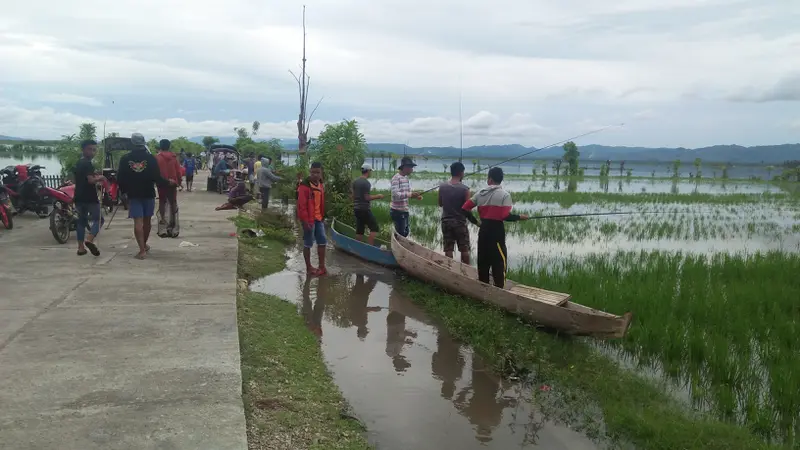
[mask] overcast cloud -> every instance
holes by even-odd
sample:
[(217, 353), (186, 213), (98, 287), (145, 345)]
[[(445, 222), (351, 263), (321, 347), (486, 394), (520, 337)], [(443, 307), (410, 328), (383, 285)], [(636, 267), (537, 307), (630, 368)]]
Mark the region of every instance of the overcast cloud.
[[(544, 145), (621, 121), (627, 125), (585, 139), (585, 143), (693, 147), (716, 144), (757, 145), (800, 141), (800, 2), (793, 0), (756, 1), (752, 0), (570, 0), (422, 1), (308, 0), (308, 70), (312, 78), (310, 104), (325, 96), (310, 130), (315, 134), (327, 123), (357, 117), (369, 142), (406, 142), (410, 145), (459, 145), (459, 94), (463, 104), (464, 145), (499, 143)], [(82, 121), (107, 122), (106, 129), (126, 134), (137, 130), (149, 137), (233, 135), (233, 128), (260, 120), (262, 137), (296, 138), (297, 87), (288, 70), (298, 68), (301, 52), (301, 1), (119, 0), (113, 2), (97, 0), (0, 0), (0, 134), (51, 139), (75, 131)]]

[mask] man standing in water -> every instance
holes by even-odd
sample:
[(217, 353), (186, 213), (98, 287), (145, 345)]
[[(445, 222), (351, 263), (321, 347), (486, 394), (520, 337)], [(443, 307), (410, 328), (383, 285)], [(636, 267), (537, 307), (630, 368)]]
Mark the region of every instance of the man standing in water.
[[(177, 237), (179, 233), (179, 226), (177, 196), (177, 186), (158, 187), (159, 206), (158, 210), (159, 214), (159, 220), (158, 235), (161, 237)], [(161, 175), (164, 179), (170, 180), (178, 185), (182, 185), (181, 166), (177, 157), (170, 149), (171, 145), (170, 141), (166, 139), (162, 139), (159, 143), (159, 152), (156, 157)]]
[(371, 201), (384, 198), (382, 194), (374, 195), (370, 194), (371, 188), (371, 184), (368, 180), (373, 169), (369, 163), (363, 163), (361, 170), (362, 175), (352, 183), (352, 191), (356, 229), (356, 239), (362, 242), (365, 229), (369, 227), (370, 233), (368, 237), (368, 241), (369, 245), (374, 245), (376, 235), (379, 231), (379, 227), (377, 221), (371, 211)]
[(460, 162), (455, 162), (450, 166), (451, 180), (439, 186), (438, 199), (438, 205), (442, 207), (441, 226), (445, 256), (453, 258), (456, 244), (461, 256), (461, 263), (470, 264), (470, 240), (469, 231), (466, 224), (467, 220), (477, 225), (478, 223), (472, 213), (462, 209), (463, 205), (470, 199), (470, 192), (468, 187), (462, 183), (466, 167)]
[(410, 157), (403, 157), (397, 173), (391, 180), (391, 197), (390, 216), (394, 224), (395, 231), (402, 236), (407, 237), (409, 234), (409, 207), (408, 202), (409, 198), (421, 199), (422, 198), (420, 193), (412, 191), (408, 177), (413, 171), (413, 169), (416, 165)]
[(127, 195), (129, 206), (129, 218), (134, 219), (134, 234), (140, 250), (135, 257), (144, 260), (150, 248), (147, 244), (151, 229), (151, 221), (155, 207), (155, 194), (154, 183), (161, 187), (176, 186), (175, 182), (162, 178), (157, 161), (148, 149), (143, 135), (139, 133), (132, 133), (131, 141), (135, 148), (130, 152), (120, 158), (119, 166), (118, 179), (120, 190)]
[[(327, 242), (325, 228), (323, 220), (325, 203), (322, 179), (322, 164), (314, 161), (311, 165), (309, 176), (299, 184), (297, 192), (297, 211), (298, 217), (303, 227), (303, 239), (304, 243), (303, 254), (308, 274), (321, 276), (327, 274), (325, 263), (325, 255)], [(310, 258), (311, 249), (316, 241), (319, 263), (319, 268), (313, 268)]]
[[(93, 140), (85, 140), (81, 143), (82, 157), (77, 163), (74, 170), (75, 187), (73, 199), (78, 216), (76, 230), (78, 245), (77, 255), (81, 256), (86, 254), (88, 249), (95, 256), (99, 256), (100, 252), (94, 241), (100, 229), (101, 215), (100, 205), (95, 185), (106, 181), (104, 176), (96, 174), (92, 161), (95, 155), (97, 143)], [(90, 225), (90, 232), (87, 239), (85, 237), (87, 225)]]
[(504, 287), (507, 264), (507, 251), (505, 241), (505, 234), (504, 221), (528, 220), (528, 216), (524, 214), (520, 215), (510, 213), (513, 205), (510, 194), (500, 186), (505, 175), (500, 167), (492, 167), (488, 173), (488, 186), (477, 193), (463, 205), (463, 210), (470, 211), (477, 206), (479, 215), (481, 220), (478, 239), (478, 266), (479, 280), (488, 284), (490, 268), (495, 286), (500, 288)]

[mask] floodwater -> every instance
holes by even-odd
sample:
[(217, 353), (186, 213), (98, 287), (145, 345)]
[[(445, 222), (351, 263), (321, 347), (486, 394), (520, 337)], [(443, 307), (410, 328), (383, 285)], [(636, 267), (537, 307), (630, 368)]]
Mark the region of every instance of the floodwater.
[(296, 303), (308, 326), (319, 338), (326, 362), (336, 382), (358, 418), (367, 426), (369, 440), (379, 449), (492, 449), (531, 448), (577, 450), (599, 448), (592, 441), (568, 427), (549, 420), (531, 404), (532, 392), (520, 383), (504, 380), (492, 373), (491, 368), (468, 347), (455, 341), (406, 296), (394, 289), (395, 275), (392, 271), (367, 263), (331, 249), (328, 253), (329, 276), (317, 278), (305, 276), (302, 260), (296, 252), (289, 260), (287, 270), (255, 281), (249, 286), (251, 290), (272, 294)]
[[(739, 181), (730, 181), (716, 180), (715, 182), (703, 181), (696, 183), (685, 179), (675, 182), (665, 180), (625, 179), (616, 179), (612, 178), (607, 180), (595, 179), (570, 182), (568, 178), (558, 178), (550, 176), (546, 179), (540, 178), (527, 180), (509, 179), (503, 182), (503, 188), (510, 192), (579, 192), (636, 194), (640, 193), (685, 194), (749, 194), (780, 193), (785, 192), (778, 186), (765, 183), (750, 183)], [(425, 190), (433, 188), (450, 176), (442, 175), (440, 180), (411, 175), (411, 182), (414, 190)], [(486, 186), (485, 175), (478, 175), (465, 179), (464, 183), (474, 191)], [(370, 179), (375, 190), (388, 190), (390, 186), (390, 178), (376, 178)]]
[(7, 152), (0, 152), (0, 169), (10, 166), (14, 166), (29, 163), (42, 165), (44, 168), (41, 172), (46, 175), (51, 174), (60, 174), (61, 166), (56, 154), (38, 153), (28, 153), (18, 154)]

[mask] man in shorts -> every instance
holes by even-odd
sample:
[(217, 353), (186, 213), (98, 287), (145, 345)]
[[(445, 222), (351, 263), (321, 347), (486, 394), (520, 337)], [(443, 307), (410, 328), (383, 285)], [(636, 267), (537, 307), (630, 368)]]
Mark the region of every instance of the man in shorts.
[[(300, 182), (297, 191), (297, 214), (303, 228), (303, 239), (304, 245), (303, 254), (308, 274), (319, 276), (326, 275), (325, 256), (327, 242), (324, 221), (323, 223), (325, 209), (324, 188), (322, 181), (322, 164), (314, 161), (311, 165), (309, 176)], [(313, 268), (310, 258), (311, 249), (316, 241), (317, 247), (319, 268)]]
[(375, 237), (379, 231), (379, 227), (375, 218), (371, 210), (371, 201), (384, 198), (382, 194), (374, 195), (370, 194), (371, 188), (371, 184), (368, 180), (372, 172), (372, 168), (370, 164), (366, 163), (362, 165), (361, 172), (363, 174), (352, 183), (352, 195), (354, 207), (354, 212), (356, 224), (356, 240), (363, 241), (364, 232), (366, 227), (369, 227), (370, 231), (368, 238), (368, 243), (374, 246)]
[(120, 158), (118, 176), (118, 181), (121, 191), (127, 195), (129, 206), (129, 218), (134, 219), (134, 233), (139, 249), (135, 257), (144, 260), (150, 248), (147, 243), (151, 229), (151, 221), (155, 208), (155, 184), (161, 187), (177, 186), (177, 182), (168, 180), (162, 177), (156, 158), (150, 153), (143, 135), (139, 133), (132, 133), (131, 141), (135, 148)]
[(453, 259), (454, 249), (457, 244), (461, 257), (461, 263), (470, 264), (470, 235), (465, 221), (469, 220), (474, 224), (478, 224), (471, 212), (464, 211), (462, 207), (470, 198), (470, 192), (468, 187), (462, 183), (466, 167), (460, 162), (455, 162), (450, 166), (451, 180), (440, 185), (438, 195), (438, 204), (442, 208), (441, 225), (445, 255)]

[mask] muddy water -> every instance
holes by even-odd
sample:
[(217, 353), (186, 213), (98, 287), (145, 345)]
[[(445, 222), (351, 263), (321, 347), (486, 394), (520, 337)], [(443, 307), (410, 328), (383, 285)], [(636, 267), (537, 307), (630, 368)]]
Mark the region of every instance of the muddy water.
[(295, 254), (290, 259), (287, 270), (253, 282), (250, 287), (254, 291), (269, 293), (296, 302), (309, 328), (319, 337), (326, 361), (338, 385), (359, 419), (365, 423), (371, 441), (380, 449), (440, 449), (444, 448), (479, 449), (539, 448), (546, 449), (593, 449), (598, 447), (581, 434), (548, 420), (530, 404), (531, 392), (525, 387), (495, 376), (488, 365), (467, 347), (455, 341), (404, 295), (393, 289), (394, 273), (348, 256), (332, 249), (328, 253), (329, 276), (317, 278), (306, 277), (301, 259)]

